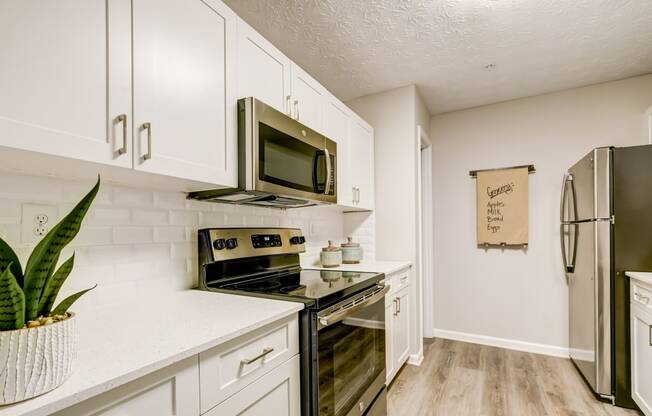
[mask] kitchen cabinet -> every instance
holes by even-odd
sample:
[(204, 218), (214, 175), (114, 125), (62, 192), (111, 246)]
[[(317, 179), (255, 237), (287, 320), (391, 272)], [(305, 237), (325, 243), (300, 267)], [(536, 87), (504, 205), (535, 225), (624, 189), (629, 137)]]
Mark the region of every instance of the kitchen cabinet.
[(0, 146), (122, 167), (207, 184), (235, 186), (237, 182), (236, 97), (236, 15), (219, 0), (193, 1), (176, 0), (88, 1), (81, 6), (78, 1), (64, 0), (53, 3), (12, 1), (0, 4), (0, 49), (11, 64), (0, 67)]
[(291, 106), (291, 62), (288, 58), (244, 21), (238, 18), (237, 25), (237, 56), (238, 78), (237, 99), (252, 96), (286, 114), (290, 114)]
[(338, 204), (344, 206), (353, 206), (352, 188), (349, 184), (348, 173), (349, 175), (349, 132), (352, 115), (350, 110), (334, 96), (330, 95), (326, 104), (324, 115), (324, 134), (337, 143), (337, 194)]
[(0, 146), (125, 167), (133, 166), (128, 156), (119, 152), (124, 143), (130, 144), (131, 79), (131, 0), (119, 0), (108, 2), (104, 0), (41, 2), (27, 2), (19, 0), (7, 0), (0, 3), (0, 49), (4, 58), (0, 70)]
[(133, 162), (136, 169), (181, 178), (236, 187), (237, 183), (236, 106), (235, 76), (236, 15), (219, 0), (134, 0), (133, 5), (134, 150)]
[(145, 376), (125, 385), (112, 390), (97, 397), (83, 402), (54, 414), (53, 416), (90, 416), (155, 415), (195, 416), (200, 415), (199, 404), (199, 369), (197, 356), (193, 356), (163, 369)]
[(410, 287), (409, 283), (410, 269), (406, 269), (386, 276), (386, 281), (390, 286), (390, 290), (386, 296), (385, 304), (386, 328), (386, 362), (387, 384), (391, 382), (400, 369), (406, 362), (409, 356), (409, 336), (410, 332), (409, 327), (410, 323), (409, 314), (410, 303), (409, 291)]
[(348, 151), (348, 182), (352, 195), (352, 206), (361, 210), (373, 210), (374, 206), (374, 135), (373, 128), (356, 114), (352, 113)]
[(314, 130), (322, 132), (324, 125), (324, 113), (326, 106), (328, 93), (326, 89), (307, 73), (297, 65), (293, 63), (291, 71), (291, 115), (297, 120)]
[(262, 416), (277, 415), (300, 416), (300, 390), (299, 367), (299, 355), (295, 356), (234, 395), (205, 414), (207, 416), (228, 416), (232, 415), (245, 416)]
[(652, 286), (632, 279), (631, 286), (630, 328), (631, 344), (631, 378), (632, 398), (646, 416), (652, 416), (652, 374), (650, 370), (652, 363)]

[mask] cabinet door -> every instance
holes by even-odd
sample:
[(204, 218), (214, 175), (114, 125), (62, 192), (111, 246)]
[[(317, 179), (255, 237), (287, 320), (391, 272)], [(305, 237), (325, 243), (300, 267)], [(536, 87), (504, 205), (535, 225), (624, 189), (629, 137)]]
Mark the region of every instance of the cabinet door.
[(386, 384), (389, 385), (395, 375), (396, 369), (394, 363), (394, 344), (393, 340), (394, 334), (394, 315), (396, 312), (396, 303), (393, 297), (386, 297), (385, 316), (385, 326), (386, 348), (385, 352), (386, 356)]
[(2, 55), (0, 67), (0, 145), (31, 151), (114, 165), (132, 167), (130, 153), (118, 153), (124, 142), (129, 149), (129, 131), (123, 127), (130, 121), (131, 95), (131, 0), (118, 0), (109, 2), (105, 0), (60, 0), (55, 2), (41, 1), (3, 0), (0, 4), (0, 49)]
[(406, 361), (409, 354), (409, 286), (395, 294), (397, 302), (397, 313), (394, 317), (394, 356), (395, 364), (397, 371)]
[(240, 391), (205, 414), (207, 416), (299, 416), (300, 410), (299, 356), (295, 355), (294, 357)]
[(374, 143), (373, 128), (358, 116), (354, 115), (352, 122), (349, 149), (349, 180), (352, 188), (354, 205), (358, 208), (372, 210), (374, 207)]
[(199, 377), (198, 356), (189, 358), (91, 399), (57, 413), (52, 416), (114, 416), (137, 415), (177, 416), (199, 416)]
[(647, 416), (652, 416), (652, 373), (650, 370), (652, 367), (652, 315), (637, 304), (632, 304), (631, 311), (631, 363), (632, 369), (631, 373), (632, 393), (632, 397), (643, 413)]
[(238, 18), (237, 26), (238, 78), (238, 86), (237, 97), (242, 98), (252, 96), (286, 114), (290, 112), (291, 61), (276, 48), (241, 19)]
[(235, 73), (236, 15), (219, 0), (133, 0), (134, 89), (134, 121), (135, 153), (134, 166), (139, 170), (225, 186), (237, 186), (237, 162)]
[(291, 113), (294, 118), (314, 130), (323, 132), (324, 112), (328, 98), (326, 89), (297, 65), (293, 63), (291, 72), (292, 76), (291, 90), (292, 100), (292, 106)]
[(350, 206), (353, 204), (352, 199), (352, 193), (348, 178), (348, 162), (349, 130), (351, 118), (351, 111), (335, 97), (330, 95), (325, 107), (324, 118), (324, 134), (330, 139), (334, 140), (337, 144), (337, 197), (339, 205)]

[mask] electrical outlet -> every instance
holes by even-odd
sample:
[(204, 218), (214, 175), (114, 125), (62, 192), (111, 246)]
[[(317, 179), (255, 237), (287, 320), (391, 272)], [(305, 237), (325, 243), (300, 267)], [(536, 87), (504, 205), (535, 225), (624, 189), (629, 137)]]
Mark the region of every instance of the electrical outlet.
[(56, 206), (35, 204), (23, 204), (22, 209), (21, 239), (23, 244), (31, 244), (36, 243), (49, 232), (49, 231), (58, 221), (58, 209)]

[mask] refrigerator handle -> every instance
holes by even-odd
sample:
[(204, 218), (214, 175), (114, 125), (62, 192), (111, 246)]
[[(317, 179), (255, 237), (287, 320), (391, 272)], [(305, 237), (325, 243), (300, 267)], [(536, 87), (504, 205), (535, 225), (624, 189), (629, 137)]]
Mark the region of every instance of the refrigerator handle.
[[(560, 226), (560, 237), (562, 254), (562, 258), (564, 266), (566, 273), (573, 273), (575, 268), (577, 251), (577, 244), (579, 228), (579, 224), (575, 223), (575, 224), (562, 223)], [(565, 227), (569, 227), (569, 233), (572, 226), (573, 230), (573, 238), (572, 251), (570, 254), (566, 245), (565, 232)]]
[[(571, 173), (567, 173), (564, 175), (561, 192), (560, 215), (560, 220), (562, 224), (567, 224), (577, 219), (577, 214), (576, 195), (573, 176)], [(573, 208), (572, 209), (573, 218), (571, 219), (566, 218), (565, 214), (565, 210), (567, 203), (567, 189), (569, 182), (571, 188)]]

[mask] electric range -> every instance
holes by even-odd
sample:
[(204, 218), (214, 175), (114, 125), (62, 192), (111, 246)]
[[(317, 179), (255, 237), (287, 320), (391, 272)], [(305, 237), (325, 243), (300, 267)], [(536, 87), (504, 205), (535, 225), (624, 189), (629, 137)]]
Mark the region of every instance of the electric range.
[(299, 317), (301, 365), (301, 404), (303, 416), (373, 416), (386, 414), (385, 381), (385, 322), (384, 297), (388, 290), (384, 283), (384, 274), (323, 270), (305, 270), (300, 267), (299, 254), (305, 251), (305, 239), (299, 229), (279, 228), (213, 228), (200, 230), (198, 237), (200, 279), (199, 287), (204, 290), (298, 302), (306, 305)]

